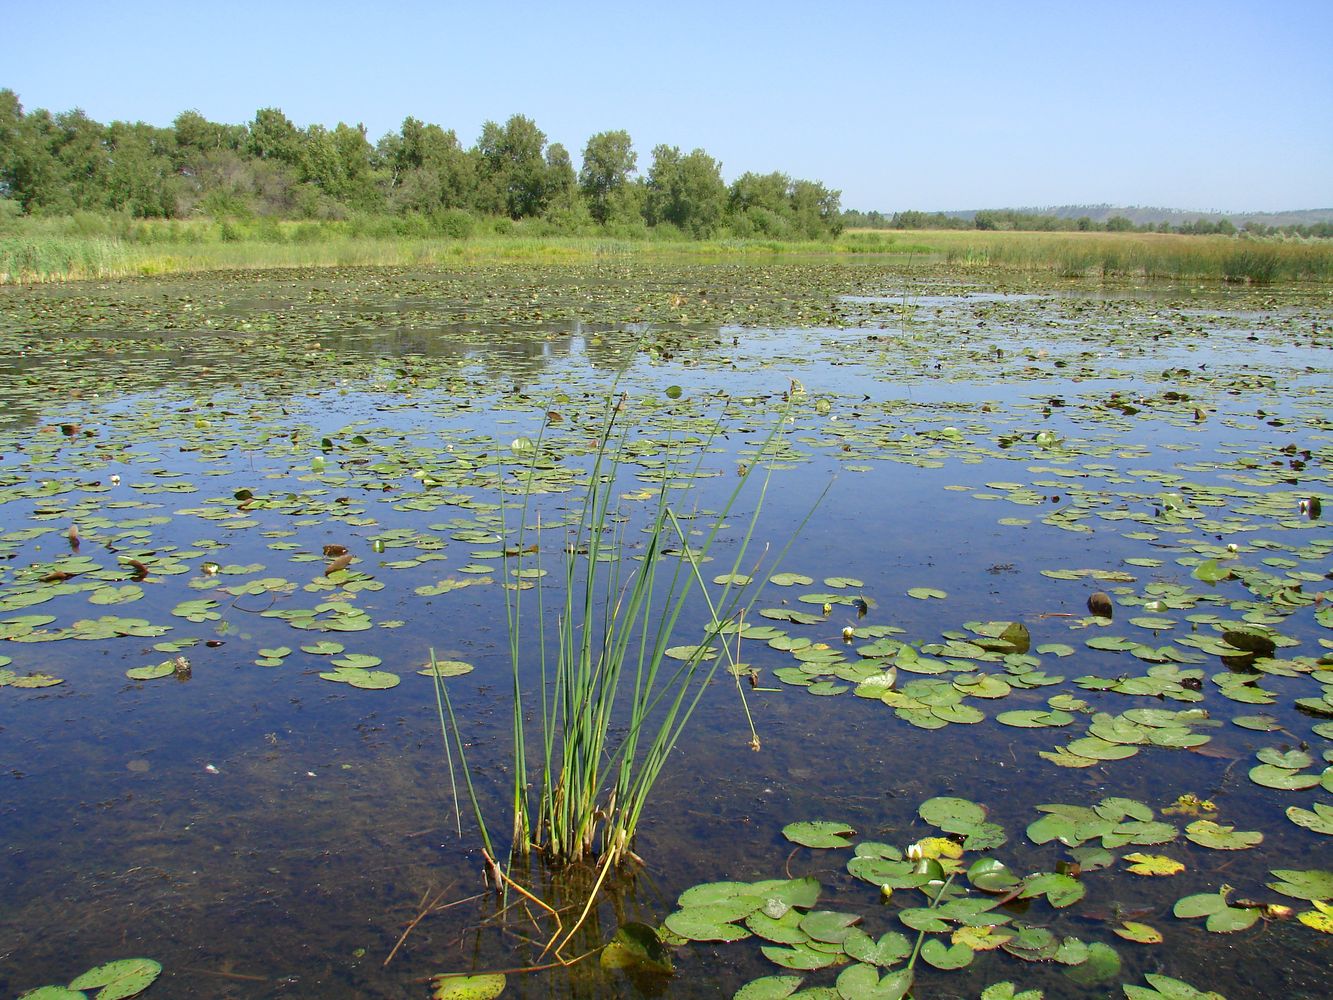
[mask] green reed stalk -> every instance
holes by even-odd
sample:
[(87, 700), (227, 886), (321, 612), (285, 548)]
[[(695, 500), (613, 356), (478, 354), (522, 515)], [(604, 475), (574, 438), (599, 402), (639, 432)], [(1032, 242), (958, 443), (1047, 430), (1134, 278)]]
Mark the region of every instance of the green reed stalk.
[[(596, 855), (607, 868), (630, 856), (635, 830), (660, 773), (721, 663), (734, 656), (726, 640), (758, 598), (760, 583), (742, 608), (742, 589), (731, 582), (712, 595), (699, 570), (758, 464), (751, 462), (700, 541), (693, 544), (668, 502), (671, 468), (665, 470), (640, 550), (632, 546), (617, 502), (620, 473), (631, 429), (618, 418), (625, 397), (608, 399), (585, 492), (571, 523), (562, 533), (563, 560), (559, 603), (549, 609), (540, 583), (536, 588), (534, 617), (524, 596), (529, 552), (540, 580), (544, 537), (540, 516), (534, 517), (535, 473), (541, 454), (540, 437), (522, 482), (523, 502), (516, 546), (505, 549), (512, 579), (505, 593), (513, 688), (513, 857), (537, 849), (553, 864), (573, 863)], [(531, 789), (521, 667), (535, 628), (540, 708), (540, 775)], [(701, 593), (709, 613), (703, 636), (691, 655), (677, 664), (666, 655), (681, 613)], [(737, 547), (731, 575), (735, 575), (748, 557), (768, 478)], [(438, 697), (443, 730), (446, 713), (461, 758), (462, 745), (442, 680)], [(465, 759), (469, 795), (485, 837), (480, 808)], [(778, 420), (760, 450), (770, 447), (784, 425)], [(711, 437), (698, 451), (701, 465)], [(752, 746), (759, 740), (750, 721)]]

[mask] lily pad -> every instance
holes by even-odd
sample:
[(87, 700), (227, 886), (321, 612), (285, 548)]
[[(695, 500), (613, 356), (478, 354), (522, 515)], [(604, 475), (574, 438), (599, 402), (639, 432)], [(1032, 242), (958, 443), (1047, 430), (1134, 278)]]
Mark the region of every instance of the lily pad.
[(439, 975), (431, 979), (431, 1000), (493, 1000), (504, 992), (507, 978), (502, 974), (476, 974), (474, 975)]
[(1234, 827), (1220, 825), (1210, 820), (1200, 819), (1188, 824), (1185, 829), (1185, 836), (1195, 843), (1208, 848), (1223, 850), (1240, 850), (1250, 848), (1262, 842), (1264, 834), (1257, 832), (1235, 831)]
[(766, 976), (749, 982), (736, 992), (732, 1000), (782, 1000), (794, 993), (803, 981), (800, 976)]
[(947, 598), (948, 594), (944, 591), (939, 589), (926, 587), (914, 587), (907, 590), (907, 595), (913, 598), (921, 600), (932, 599), (942, 599)]
[(790, 841), (811, 848), (836, 848), (849, 846), (856, 831), (845, 824), (827, 821), (807, 821), (789, 824), (783, 828), (783, 834)]
[(599, 963), (605, 968), (620, 969), (669, 975), (673, 970), (671, 951), (664, 944), (655, 928), (642, 923), (628, 922), (619, 927), (612, 939), (602, 951)]
[(112, 961), (88, 970), (70, 983), (70, 990), (88, 990), (100, 987), (95, 1000), (122, 1000), (136, 995), (149, 987), (161, 974), (162, 966), (154, 960), (142, 958)]

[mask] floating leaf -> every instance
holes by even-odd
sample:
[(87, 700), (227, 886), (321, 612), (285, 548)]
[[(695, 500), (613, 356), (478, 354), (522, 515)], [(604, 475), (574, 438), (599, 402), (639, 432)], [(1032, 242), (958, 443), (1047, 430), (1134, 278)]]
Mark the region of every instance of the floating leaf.
[(1120, 926), (1112, 928), (1113, 932), (1121, 938), (1138, 943), (1147, 944), (1160, 944), (1163, 940), (1161, 933), (1149, 925), (1132, 921), (1125, 921)]
[(668, 915), (664, 922), (666, 927), (673, 933), (688, 940), (733, 942), (747, 938), (751, 933), (748, 929), (726, 920), (718, 920), (714, 911), (705, 907), (681, 909)]
[(813, 911), (805, 916), (800, 922), (800, 928), (812, 940), (835, 944), (840, 943), (847, 937), (854, 925), (860, 922), (861, 916), (833, 911)]
[(836, 848), (849, 846), (856, 831), (845, 824), (827, 821), (808, 821), (789, 824), (783, 828), (783, 834), (790, 841), (811, 848)]
[(132, 680), (151, 680), (175, 674), (175, 663), (169, 660), (157, 664), (127, 669), (124, 674)]
[(1280, 881), (1267, 883), (1269, 888), (1291, 897), (1309, 900), (1326, 900), (1333, 899), (1333, 872), (1326, 870), (1272, 870), (1272, 874), (1278, 877)]
[(604, 968), (625, 969), (669, 975), (673, 970), (671, 952), (663, 943), (656, 929), (645, 924), (634, 922), (628, 922), (619, 926), (612, 939), (602, 951), (600, 962)]
[(450, 975), (434, 976), (431, 981), (431, 1000), (492, 1000), (503, 993), (507, 978), (502, 974)]
[(1312, 810), (1306, 810), (1296, 806), (1287, 807), (1286, 815), (1293, 823), (1321, 834), (1333, 835), (1333, 806), (1323, 803), (1313, 803)]
[(1138, 852), (1133, 852), (1125, 855), (1125, 860), (1132, 862), (1127, 869), (1132, 873), (1145, 876), (1171, 876), (1183, 871), (1186, 867), (1180, 862), (1164, 855), (1149, 855)]
[(1180, 980), (1160, 974), (1146, 973), (1145, 977), (1151, 987), (1144, 987), (1124, 983), (1123, 988), (1127, 1000), (1227, 1000), (1222, 995), (1211, 991), (1201, 991)]
[(817, 951), (803, 946), (784, 947), (768, 945), (761, 947), (761, 952), (771, 961), (785, 968), (796, 970), (811, 970), (824, 968), (844, 962), (842, 954)]
[(475, 666), (464, 661), (450, 660), (436, 660), (433, 667), (430, 663), (416, 672), (422, 675), (431, 676), (452, 677), (465, 675), (473, 671)]
[(922, 600), (931, 599), (943, 599), (948, 597), (947, 592), (938, 589), (926, 587), (914, 587), (907, 590), (907, 595), (913, 598)]
[(1220, 825), (1210, 820), (1201, 819), (1188, 824), (1185, 829), (1185, 836), (1195, 843), (1208, 848), (1224, 850), (1240, 850), (1255, 846), (1263, 841), (1263, 834), (1259, 832), (1235, 831), (1234, 827)]
[(85, 972), (70, 983), (71, 990), (87, 990), (102, 987), (96, 995), (96, 1000), (122, 1000), (136, 995), (146, 989), (157, 979), (163, 967), (153, 959), (135, 958), (109, 962)]
[(975, 954), (972, 949), (963, 944), (953, 944), (946, 946), (940, 939), (932, 937), (926, 940), (920, 951), (921, 958), (936, 968), (944, 970), (952, 970), (962, 968), (970, 964)]
[(747, 983), (734, 995), (733, 1000), (783, 1000), (795, 992), (803, 980), (798, 976), (766, 976)]
[(1302, 790), (1314, 787), (1320, 783), (1320, 774), (1300, 773), (1270, 764), (1260, 764), (1249, 771), (1249, 778), (1259, 785), (1280, 790)]

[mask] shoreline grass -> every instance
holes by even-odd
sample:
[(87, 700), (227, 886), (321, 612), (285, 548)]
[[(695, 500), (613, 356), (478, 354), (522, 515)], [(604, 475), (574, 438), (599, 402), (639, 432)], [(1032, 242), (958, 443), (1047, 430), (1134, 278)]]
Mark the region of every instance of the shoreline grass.
[(10, 219), (0, 229), (0, 284), (103, 280), (218, 271), (340, 267), (443, 267), (508, 261), (574, 263), (602, 260), (652, 260), (797, 256), (837, 259), (892, 257), (941, 264), (961, 270), (994, 270), (1044, 274), (1071, 279), (1197, 280), (1256, 284), (1333, 281), (1333, 241), (1285, 237), (1209, 236), (1139, 233), (1049, 233), (931, 230), (852, 230), (831, 241), (792, 241), (720, 238), (708, 240), (665, 239), (654, 236), (556, 235), (539, 226), (501, 220), (477, 233), (448, 235), (388, 220), (310, 222), (178, 220), (154, 221), (82, 215), (55, 219)]

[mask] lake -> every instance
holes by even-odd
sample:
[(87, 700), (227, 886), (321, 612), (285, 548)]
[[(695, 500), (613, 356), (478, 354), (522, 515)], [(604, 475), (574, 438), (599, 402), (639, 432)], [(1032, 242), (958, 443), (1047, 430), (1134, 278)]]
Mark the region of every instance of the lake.
[[(1333, 898), (1333, 308), (1325, 287), (1057, 283), (982, 277), (928, 263), (826, 260), (478, 266), (456, 272), (338, 268), (0, 288), (0, 993), (66, 983), (93, 965), (150, 957), (163, 967), (145, 996), (428, 997), (431, 976), (508, 970), (504, 996), (728, 996), (758, 977), (800, 977), (805, 996), (893, 996), (891, 978), (911, 962), (918, 996), (1191, 996), (1150, 975), (1231, 997), (1327, 995), (1327, 906)], [(510, 873), (562, 916), (512, 893), (504, 903), (485, 886), (479, 833), (465, 794), (453, 793), (434, 680), (421, 674), (434, 651), (483, 814), (507, 846), (514, 743), (507, 598), (548, 602), (548, 642), (563, 595), (573, 526), (610, 419), (623, 462), (611, 483), (605, 557), (630, 579), (659, 497), (681, 518), (662, 573), (720, 525), (699, 580), (719, 596), (731, 574), (753, 579), (722, 638), (730, 653), (675, 744), (638, 823), (634, 854), (601, 891), (561, 957), (543, 950), (557, 928), (572, 930), (598, 872), (593, 860), (549, 870), (535, 861)], [(664, 928), (674, 970), (605, 969), (596, 951), (624, 924)], [(667, 663), (684, 663), (713, 619), (696, 589), (672, 629)], [(540, 642), (527, 628), (517, 650), (530, 741), (539, 725)], [(746, 997), (790, 995), (797, 979), (764, 978)]]

